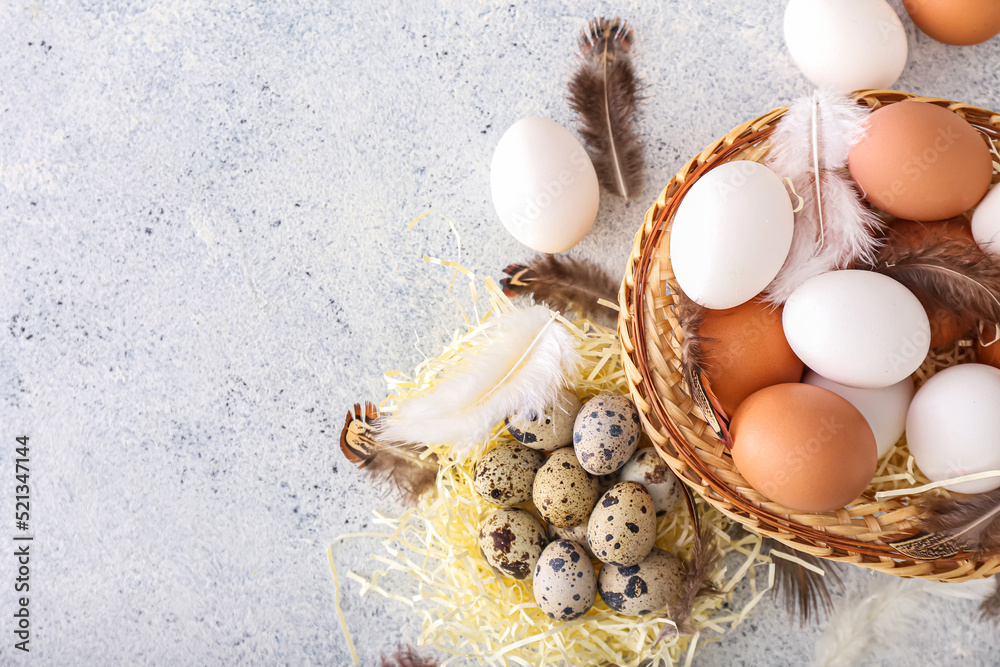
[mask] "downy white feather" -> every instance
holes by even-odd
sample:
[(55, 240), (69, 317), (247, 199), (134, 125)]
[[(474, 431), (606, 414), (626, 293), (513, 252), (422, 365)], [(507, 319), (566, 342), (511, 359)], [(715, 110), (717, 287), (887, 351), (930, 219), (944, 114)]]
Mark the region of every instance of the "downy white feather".
[(811, 96), (796, 101), (782, 117), (770, 139), (771, 150), (766, 163), (780, 177), (790, 179), (797, 195), (802, 199), (801, 209), (796, 212), (792, 243), (787, 259), (776, 277), (764, 292), (764, 299), (776, 305), (783, 303), (795, 288), (809, 278), (829, 271), (848, 267), (858, 260), (871, 261), (880, 243), (875, 235), (880, 225), (878, 218), (863, 202), (846, 172), (850, 148), (864, 136), (869, 111), (845, 96), (818, 91)]
[(841, 601), (828, 623), (826, 632), (816, 645), (815, 667), (851, 667), (862, 663), (873, 654), (905, 639), (909, 632), (926, 631), (927, 621), (923, 616), (925, 597), (929, 595), (981, 601), (992, 593), (994, 584), (988, 579), (957, 583), (943, 583), (919, 579), (906, 579), (890, 575), (873, 574), (874, 584), (863, 594)]
[(455, 366), (447, 370), (426, 393), (401, 401), (396, 413), (378, 427), (379, 435), (387, 439), (449, 447), (460, 461), (482, 451), (494, 427), (508, 415), (521, 410), (541, 411), (555, 402), (561, 387), (576, 387), (582, 360), (571, 332), (546, 307), (536, 306), (526, 309), (507, 312), (488, 321), (478, 334), (485, 339), (469, 348)]

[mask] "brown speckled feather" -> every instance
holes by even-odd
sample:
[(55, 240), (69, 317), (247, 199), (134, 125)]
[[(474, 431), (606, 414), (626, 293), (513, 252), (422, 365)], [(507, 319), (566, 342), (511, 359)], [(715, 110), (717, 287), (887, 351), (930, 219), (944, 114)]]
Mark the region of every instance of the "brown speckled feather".
[(697, 630), (693, 618), (694, 606), (699, 598), (706, 595), (717, 595), (719, 591), (710, 580), (722, 555), (714, 536), (714, 530), (711, 523), (700, 521), (691, 490), (686, 485), (681, 484), (693, 523), (693, 549), (690, 557), (684, 564), (684, 579), (681, 591), (677, 598), (669, 607), (669, 616), (676, 626), (666, 624), (656, 638), (654, 645), (675, 633), (682, 635), (693, 635)]
[(387, 491), (396, 491), (406, 504), (416, 505), (419, 498), (424, 492), (434, 486), (438, 470), (437, 459), (434, 454), (426, 454), (426, 446), (410, 443), (390, 442), (377, 437), (371, 426), (380, 419), (379, 410), (369, 401), (362, 412), (360, 404), (355, 404), (353, 412), (349, 411), (340, 438), (340, 446), (345, 457), (366, 473), (376, 486), (381, 486)]
[(618, 18), (611, 20), (596, 17), (584, 30), (579, 41), (581, 59), (579, 67), (569, 84), (569, 106), (580, 115), (580, 132), (584, 139), (602, 187), (627, 199), (637, 196), (641, 190), (643, 163), (642, 151), (634, 127), (634, 117), (639, 87), (629, 55), (633, 37), (628, 23)]
[(961, 239), (937, 236), (930, 238), (915, 248), (909, 239), (890, 231), (871, 268), (900, 282), (917, 295), (929, 311), (954, 313), (957, 322), (973, 321), (1000, 322), (1000, 260)]
[(984, 598), (979, 607), (979, 619), (986, 621), (991, 621), (995, 623), (1000, 623), (1000, 579), (994, 578), (994, 592), (988, 597)]
[(689, 395), (693, 395), (696, 380), (702, 375), (703, 368), (702, 343), (704, 339), (698, 335), (706, 314), (706, 309), (679, 290), (676, 294), (676, 305), (675, 310), (682, 339), (681, 344), (681, 369)]
[[(823, 562), (807, 553), (793, 552), (797, 558), (818, 566), (825, 571), (826, 575), (821, 575), (794, 562), (780, 557), (771, 557), (775, 567), (775, 584), (771, 594), (776, 597), (780, 595), (789, 617), (798, 619), (800, 625), (805, 626), (811, 619), (817, 619), (824, 615), (828, 615), (834, 611), (830, 587), (843, 588), (843, 583), (836, 569), (836, 564), (830, 561)], [(771, 548), (780, 547), (778, 542), (765, 537), (764, 542)]]
[(979, 558), (989, 558), (1000, 554), (1000, 488), (990, 492), (961, 497), (949, 497), (934, 496), (920, 500), (923, 512), (918, 527), (919, 533), (912, 538), (892, 543), (900, 552), (921, 559), (922, 554), (951, 556), (961, 551), (972, 553)]
[(424, 658), (417, 653), (413, 647), (408, 645), (398, 647), (396, 652), (390, 656), (382, 655), (380, 661), (380, 667), (437, 667), (438, 663), (432, 659)]
[(539, 255), (525, 264), (511, 264), (504, 269), (505, 276), (500, 283), (506, 295), (531, 295), (534, 300), (564, 314), (574, 312), (599, 322), (610, 325), (617, 320), (617, 312), (599, 303), (600, 299), (613, 303), (617, 302), (618, 283), (611, 279), (605, 271), (596, 265), (586, 261), (569, 258), (559, 258), (554, 255)]

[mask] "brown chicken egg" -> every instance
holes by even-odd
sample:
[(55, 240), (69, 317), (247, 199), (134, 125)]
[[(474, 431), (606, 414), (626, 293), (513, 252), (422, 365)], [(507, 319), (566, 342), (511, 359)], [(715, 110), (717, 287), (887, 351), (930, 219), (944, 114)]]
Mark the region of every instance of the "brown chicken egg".
[(903, 5), (913, 21), (924, 33), (936, 40), (947, 44), (960, 46), (977, 44), (985, 41), (1000, 33), (1000, 3), (995, 0), (903, 0)]
[(782, 307), (774, 308), (758, 300), (754, 300), (726, 310), (708, 310), (698, 333), (702, 339), (703, 364), (711, 389), (728, 415), (732, 416), (742, 401), (756, 391), (770, 385), (799, 381), (803, 373), (803, 364), (796, 356), (786, 340), (782, 325)]
[(987, 192), (992, 178), (992, 158), (984, 140), (970, 124), (954, 113), (934, 104), (916, 101), (907, 101), (884, 106), (871, 113), (867, 134), (851, 148), (849, 155), (849, 172), (869, 203), (894, 216), (908, 220), (931, 221), (952, 218), (975, 206)]
[(796, 383), (775, 385), (756, 392), (741, 404), (732, 421), (730, 429), (734, 441), (732, 455), (737, 469), (752, 487), (771, 500), (791, 509), (808, 512), (834, 511), (855, 500), (871, 483), (877, 466), (877, 449), (875, 437), (866, 419), (854, 405), (833, 392), (817, 386)]
[[(914, 248), (926, 244), (934, 244), (946, 239), (958, 240), (970, 246), (974, 251), (977, 246), (968, 219), (962, 215), (949, 220), (932, 222), (921, 222), (905, 220), (896, 220), (891, 224), (891, 233), (904, 237)], [(976, 318), (971, 315), (960, 320), (953, 311), (929, 306), (925, 295), (914, 291), (927, 313), (931, 329), (930, 350), (952, 344), (967, 335), (976, 324)]]

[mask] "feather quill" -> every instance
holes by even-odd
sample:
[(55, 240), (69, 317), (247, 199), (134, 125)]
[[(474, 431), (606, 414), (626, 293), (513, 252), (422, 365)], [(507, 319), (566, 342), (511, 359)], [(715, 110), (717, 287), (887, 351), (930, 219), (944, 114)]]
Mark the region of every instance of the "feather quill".
[(797, 287), (809, 278), (832, 270), (845, 268), (860, 260), (872, 261), (879, 242), (876, 234), (881, 226), (878, 218), (865, 204), (845, 171), (850, 148), (864, 136), (869, 110), (840, 95), (816, 91), (812, 96), (796, 101), (782, 117), (771, 136), (771, 150), (766, 163), (778, 176), (790, 179), (797, 195), (802, 199), (801, 207), (795, 215), (792, 242), (786, 261), (763, 295), (766, 300), (777, 305), (783, 303)]
[(387, 441), (374, 435), (374, 428), (380, 418), (378, 409), (371, 402), (366, 402), (364, 412), (359, 404), (355, 404), (353, 412), (349, 411), (340, 438), (341, 451), (348, 460), (366, 473), (376, 486), (382, 487), (386, 492), (395, 491), (407, 505), (415, 506), (423, 493), (435, 485), (438, 469), (437, 457), (420, 444)]
[(992, 583), (987, 580), (977, 580), (960, 583), (942, 583), (919, 579), (906, 579), (890, 575), (875, 574), (877, 581), (864, 593), (850, 597), (840, 604), (828, 622), (826, 633), (817, 643), (815, 665), (819, 667), (853, 667), (878, 651), (888, 649), (911, 633), (920, 631), (927, 632), (927, 619), (923, 615), (928, 595), (981, 601), (989, 592)]
[(993, 491), (961, 498), (937, 496), (922, 501), (922, 512), (916, 536), (891, 543), (897, 550), (914, 558), (925, 559), (956, 555), (960, 550), (972, 553), (979, 559), (1000, 555), (1000, 488)]
[(702, 343), (706, 340), (698, 334), (706, 315), (706, 309), (702, 306), (688, 297), (682, 290), (676, 290), (676, 306), (675, 310), (682, 339), (680, 344), (681, 350), (681, 372), (691, 396), (696, 383), (701, 377), (703, 373), (703, 358)]
[(900, 282), (920, 298), (929, 313), (952, 313), (958, 323), (1000, 322), (1000, 261), (962, 238), (942, 236), (929, 236), (920, 245), (914, 246), (909, 239), (890, 230), (885, 243), (878, 253), (872, 268)]
[(601, 299), (612, 303), (616, 302), (618, 286), (603, 269), (594, 264), (580, 260), (568, 258), (561, 259), (551, 254), (537, 256), (526, 264), (512, 264), (504, 269), (506, 277), (500, 282), (506, 296), (529, 295), (537, 302), (543, 303), (554, 310), (567, 314), (574, 312), (591, 319), (610, 323), (617, 318), (617, 312), (599, 303)]
[(679, 289), (676, 294), (676, 305), (675, 310), (682, 339), (680, 344), (681, 350), (681, 373), (690, 396), (700, 408), (706, 420), (715, 433), (724, 443), (727, 449), (731, 449), (732, 442), (727, 423), (728, 418), (718, 401), (706, 383), (706, 376), (704, 372), (702, 343), (708, 340), (698, 334), (706, 314), (706, 309), (691, 299)]
[(379, 423), (376, 429), (377, 437), (400, 442), (417, 442), (430, 446), (448, 447), (460, 461), (482, 451), (494, 427), (510, 414), (524, 410), (540, 412), (556, 401), (561, 387), (575, 387), (582, 363), (573, 334), (545, 307), (535, 306), (528, 309), (509, 311), (490, 320), (475, 334), (478, 343), (468, 347), (455, 364), (446, 370), (428, 391), (400, 402), (399, 408), (391, 418)]
[(579, 68), (569, 83), (569, 105), (581, 118), (580, 132), (584, 139), (602, 187), (627, 199), (636, 196), (641, 188), (643, 163), (642, 150), (633, 126), (639, 86), (629, 56), (634, 36), (627, 22), (620, 19), (595, 18), (584, 29), (579, 39), (581, 56)]

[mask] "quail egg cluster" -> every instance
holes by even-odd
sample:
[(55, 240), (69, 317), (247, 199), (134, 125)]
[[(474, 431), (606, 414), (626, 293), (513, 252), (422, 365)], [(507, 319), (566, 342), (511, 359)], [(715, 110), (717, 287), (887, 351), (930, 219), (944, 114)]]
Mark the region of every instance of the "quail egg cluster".
[(514, 413), (506, 419), (507, 430), (513, 439), (499, 444), (483, 456), (475, 469), (473, 485), (478, 495), (497, 508), (486, 514), (478, 539), (483, 556), (498, 575), (531, 582), (537, 606), (552, 619), (569, 622), (587, 613), (599, 595), (606, 605), (621, 614), (638, 615), (666, 608), (675, 598), (684, 580), (682, 562), (669, 552), (654, 547), (658, 518), (676, 511), (682, 494), (675, 476), (652, 447), (639, 449), (641, 430), (638, 413), (628, 396), (603, 392), (582, 403), (573, 391), (564, 390), (554, 405), (542, 412)]

